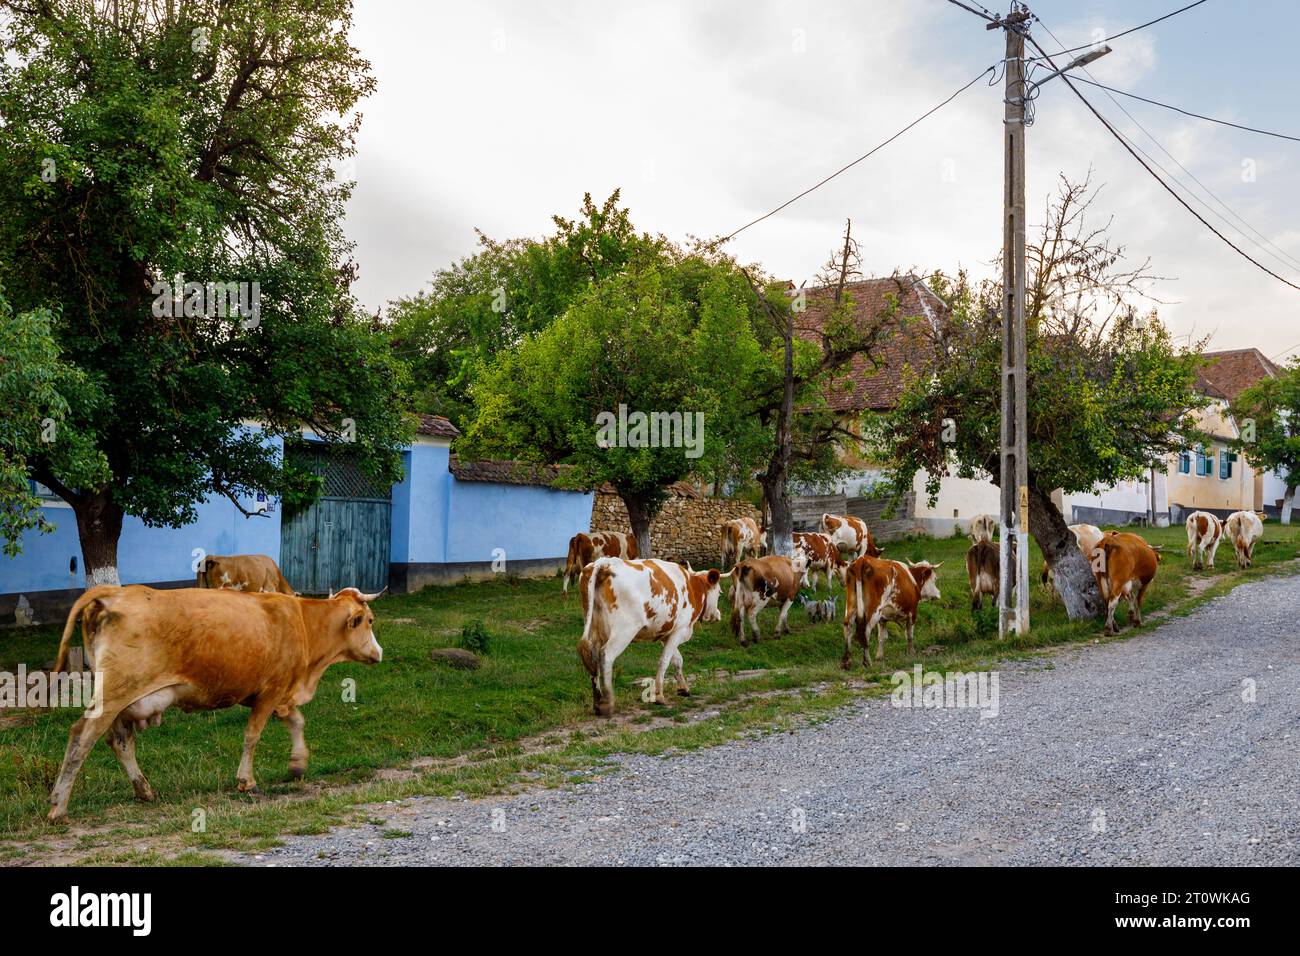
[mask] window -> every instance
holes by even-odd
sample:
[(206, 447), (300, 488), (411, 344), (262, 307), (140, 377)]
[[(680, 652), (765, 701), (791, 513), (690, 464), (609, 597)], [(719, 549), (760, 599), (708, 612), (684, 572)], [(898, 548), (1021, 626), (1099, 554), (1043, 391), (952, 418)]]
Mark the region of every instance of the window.
[(1190, 474), (1191, 468), (1191, 454), (1188, 452), (1182, 452), (1179, 456), (1178, 471), (1182, 474)]
[(1197, 446), (1196, 451), (1196, 476), (1201, 477), (1209, 475), (1212, 469), (1213, 452), (1207, 454), (1202, 446)]
[(1237, 460), (1237, 454), (1224, 451), (1220, 457), (1219, 477), (1224, 480), (1232, 478), (1233, 473), (1233, 465)]
[(30, 483), (32, 495), (45, 500), (58, 500), (58, 495), (53, 492), (50, 488), (31, 479)]

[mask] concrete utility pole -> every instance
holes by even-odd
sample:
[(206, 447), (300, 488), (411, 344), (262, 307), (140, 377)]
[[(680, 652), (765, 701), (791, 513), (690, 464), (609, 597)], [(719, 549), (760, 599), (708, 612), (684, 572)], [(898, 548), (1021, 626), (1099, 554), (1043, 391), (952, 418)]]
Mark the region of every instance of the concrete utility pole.
[(999, 638), (1012, 629), (1018, 634), (1029, 633), (1029, 613), (1026, 363), (1024, 300), (1025, 288), (1025, 104), (1024, 35), (1032, 14), (1022, 5), (1013, 4), (1009, 14), (988, 28), (1002, 27), (1006, 35), (1004, 142), (1005, 147), (1004, 188), (1004, 268), (1000, 484), (1001, 506), (999, 613)]

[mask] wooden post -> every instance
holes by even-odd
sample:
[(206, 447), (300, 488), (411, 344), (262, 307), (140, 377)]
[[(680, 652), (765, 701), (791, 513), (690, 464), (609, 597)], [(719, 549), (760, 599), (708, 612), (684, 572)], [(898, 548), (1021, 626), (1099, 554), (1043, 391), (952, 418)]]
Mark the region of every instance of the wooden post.
[(1004, 268), (1000, 489), (1001, 497), (1000, 583), (999, 590), (999, 638), (1011, 630), (1023, 635), (1029, 631), (1029, 616), (1026, 367), (1024, 302), (1025, 282), (1025, 115), (1024, 34), (1030, 15), (1026, 9), (1014, 7), (1001, 22), (1006, 36), (1004, 137), (1005, 143), (1004, 236), (1003, 264)]

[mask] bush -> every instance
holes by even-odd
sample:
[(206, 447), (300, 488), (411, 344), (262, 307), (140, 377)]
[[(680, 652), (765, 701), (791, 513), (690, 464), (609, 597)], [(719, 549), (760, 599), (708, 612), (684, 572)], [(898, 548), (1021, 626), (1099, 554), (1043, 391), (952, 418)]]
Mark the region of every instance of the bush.
[(459, 646), (476, 654), (483, 655), (489, 654), (491, 638), (482, 620), (476, 620), (463, 625)]

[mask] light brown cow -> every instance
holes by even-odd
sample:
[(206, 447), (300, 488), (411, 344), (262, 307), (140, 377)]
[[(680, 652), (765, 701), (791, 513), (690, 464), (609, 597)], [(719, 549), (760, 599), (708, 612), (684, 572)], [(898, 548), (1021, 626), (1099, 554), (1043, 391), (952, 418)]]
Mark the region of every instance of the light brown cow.
[[(966, 557), (969, 587), (972, 595), (972, 610), (982, 610), (983, 595), (988, 594), (996, 604), (998, 599), (1000, 564), (999, 548), (990, 539), (981, 537), (974, 542), (968, 550)], [(1016, 564), (1012, 561), (1011, 565), (1013, 575)]]
[(974, 544), (980, 541), (992, 541), (999, 524), (999, 520), (996, 516), (989, 514), (983, 514), (971, 519), (969, 527), (969, 536)]
[(1126, 532), (1110, 532), (1104, 535), (1089, 557), (1100, 594), (1107, 607), (1104, 634), (1111, 635), (1116, 634), (1115, 611), (1120, 599), (1128, 599), (1130, 624), (1142, 624), (1141, 607), (1145, 593), (1156, 575), (1160, 558), (1158, 553), (1140, 536)]
[(845, 555), (851, 555), (853, 560), (864, 556), (878, 557), (884, 552), (878, 547), (865, 523), (860, 519), (850, 516), (840, 516), (823, 513), (820, 524), (820, 531), (828, 536), (838, 549)]
[(639, 550), (634, 536), (623, 532), (592, 532), (576, 534), (570, 539), (563, 580), (563, 592), (567, 597), (570, 580), (577, 579), (584, 567), (600, 557), (617, 557), (631, 560), (639, 557)]
[[(1102, 530), (1092, 524), (1081, 523), (1067, 526), (1074, 535), (1076, 543), (1087, 560), (1103, 536)], [(1054, 573), (1045, 559), (1042, 571), (1041, 580), (1049, 595), (1055, 597)]]
[(252, 756), (267, 721), (273, 713), (287, 724), (292, 742), (290, 772), (295, 779), (304, 775), (308, 756), (300, 707), (311, 700), (328, 666), (343, 661), (378, 663), (383, 655), (372, 629), (374, 617), (367, 603), (375, 597), (350, 587), (326, 599), (307, 599), (280, 594), (198, 589), (160, 590), (136, 585), (94, 587), (79, 598), (69, 613), (58, 652), (56, 671), (65, 669), (72, 632), (80, 620), (87, 658), (96, 674), (97, 695), (102, 687), (102, 700), (72, 726), (63, 763), (51, 794), (50, 821), (65, 821), (71, 788), (88, 753), (104, 734), (141, 800), (154, 800), (154, 793), (135, 760), (134, 731), (160, 723), (164, 711), (175, 705), (184, 711), (224, 709), (238, 704), (251, 707), (237, 779), (239, 792), (256, 790)]
[(1238, 567), (1244, 569), (1252, 565), (1254, 547), (1263, 535), (1263, 524), (1258, 514), (1248, 511), (1238, 511), (1229, 516), (1224, 526), (1224, 532), (1234, 546)]
[(777, 555), (747, 559), (739, 563), (731, 572), (732, 578), (730, 627), (733, 635), (738, 636), (742, 646), (748, 646), (745, 629), (747, 619), (753, 634), (753, 642), (757, 643), (760, 637), (757, 614), (771, 602), (780, 603), (780, 612), (774, 636), (778, 638), (789, 631), (787, 619), (789, 609), (806, 579), (807, 561), (801, 553), (796, 553), (793, 558)]
[(580, 580), (584, 614), (584, 632), (578, 644), (579, 657), (590, 677), (595, 714), (608, 717), (614, 713), (613, 663), (633, 641), (659, 641), (664, 645), (654, 683), (654, 702), (667, 705), (662, 686), (669, 662), (674, 665), (678, 694), (689, 695), (679, 645), (690, 640), (696, 621), (720, 621), (717, 605), (723, 575), (715, 569), (695, 573), (677, 564), (659, 560), (627, 561), (615, 558), (601, 558), (583, 568)]
[(760, 527), (753, 518), (741, 517), (724, 521), (720, 527), (720, 567), (725, 569), (751, 555), (756, 556), (761, 555), (763, 548), (763, 541)]
[(1188, 540), (1187, 555), (1192, 564), (1193, 569), (1199, 570), (1204, 569), (1208, 558), (1208, 567), (1213, 570), (1215, 554), (1223, 536), (1223, 522), (1216, 516), (1206, 511), (1196, 511), (1189, 515), (1185, 522)]
[(815, 590), (819, 589), (820, 580), (819, 575), (824, 575), (827, 583), (828, 590), (832, 590), (832, 581), (837, 578), (842, 581), (847, 564), (843, 559), (838, 549), (827, 535), (815, 532), (794, 532), (793, 537), (793, 546), (795, 551), (803, 555), (807, 561), (807, 573), (811, 587)]
[(914, 653), (914, 631), (919, 603), (923, 600), (939, 600), (941, 596), (937, 584), (937, 571), (941, 564), (932, 565), (924, 561), (913, 564), (864, 556), (856, 560), (849, 566), (845, 581), (846, 603), (844, 622), (844, 652), (841, 665), (847, 671), (851, 666), (851, 646), (854, 638), (862, 645), (864, 668), (871, 666), (870, 633), (875, 628), (878, 638), (877, 657), (882, 660), (888, 622), (898, 623), (905, 629), (909, 654)]
[(197, 577), (196, 587), (218, 589), (225, 588), (241, 591), (278, 593), (293, 595), (297, 593), (285, 579), (274, 559), (265, 555), (246, 555), (224, 556), (209, 555), (201, 562)]

